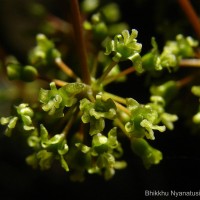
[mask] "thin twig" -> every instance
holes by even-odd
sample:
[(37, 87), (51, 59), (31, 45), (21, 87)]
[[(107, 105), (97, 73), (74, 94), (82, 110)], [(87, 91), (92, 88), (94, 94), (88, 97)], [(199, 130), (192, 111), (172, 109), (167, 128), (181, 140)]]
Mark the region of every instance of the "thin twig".
[(43, 76), (39, 75), (41, 76), (36, 77), (39, 79), (43, 81), (45, 81), (51, 83), (49, 82), (54, 82), (56, 85), (61, 87), (69, 83), (58, 79), (51, 79), (47, 77)]
[(182, 67), (200, 67), (200, 59), (183, 59), (181, 60), (179, 65)]
[(191, 82), (194, 78), (194, 76), (192, 75), (190, 76), (188, 76), (178, 81), (177, 82), (177, 86), (180, 88), (186, 85)]
[(103, 80), (103, 84), (104, 86), (112, 82), (121, 77), (131, 73), (135, 71), (135, 68), (131, 67), (128, 68), (124, 70), (118, 74), (114, 76), (110, 77), (107, 79), (106, 78), (104, 82)]
[(112, 61), (103, 73), (101, 77), (100, 77), (98, 81), (101, 83), (106, 77), (113, 68), (114, 67), (118, 64), (116, 63), (118, 62)]
[(69, 76), (75, 79), (78, 79), (77, 75), (71, 70), (71, 68), (64, 63), (61, 58), (57, 58), (56, 57), (55, 62), (59, 68)]
[(53, 79), (52, 82), (55, 82), (56, 85), (61, 87), (69, 83), (66, 82), (58, 79)]
[(131, 114), (129, 110), (125, 107), (119, 103), (115, 101), (115, 103), (118, 109), (122, 110), (123, 111), (129, 116), (131, 116)]
[(105, 92), (104, 90), (103, 94), (102, 94), (104, 99), (107, 100), (108, 98), (112, 98), (113, 100), (122, 104), (126, 104), (126, 99), (124, 98), (111, 93)]
[(200, 20), (193, 7), (189, 0), (178, 0), (178, 1), (184, 12), (188, 18), (188, 19), (193, 27), (195, 31), (198, 38), (200, 39)]

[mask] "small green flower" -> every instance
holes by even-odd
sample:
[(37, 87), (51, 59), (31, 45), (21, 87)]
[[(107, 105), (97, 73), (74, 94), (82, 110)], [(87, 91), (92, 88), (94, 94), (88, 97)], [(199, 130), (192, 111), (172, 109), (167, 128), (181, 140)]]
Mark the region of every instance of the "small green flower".
[(178, 116), (177, 115), (168, 113), (165, 111), (165, 107), (166, 103), (163, 97), (161, 96), (156, 96), (152, 95), (150, 98), (151, 102), (147, 104), (150, 105), (156, 112), (157, 110), (158, 115), (157, 119), (157, 123), (161, 122), (164, 126), (170, 130), (173, 130), (174, 129), (174, 125), (173, 123), (178, 120)]
[(81, 118), (84, 123), (90, 123), (90, 135), (93, 135), (103, 131), (103, 130), (105, 126), (105, 119), (108, 119), (113, 120), (116, 116), (116, 106), (112, 99), (103, 100), (101, 94), (97, 94), (99, 95), (96, 95), (96, 102), (91, 102), (87, 99), (85, 98), (80, 101), (80, 109), (83, 113)]
[(125, 130), (132, 136), (138, 137), (142, 137), (146, 136), (149, 140), (150, 139), (154, 140), (155, 139), (153, 130), (157, 130), (161, 132), (165, 131), (165, 126), (158, 125), (159, 121), (159, 117), (158, 112), (155, 108), (150, 105), (144, 105), (140, 104), (135, 100), (131, 98), (127, 98), (127, 108), (130, 110), (131, 114), (130, 120), (125, 124)]
[(16, 106), (16, 108), (17, 112), (20, 117), (22, 121), (24, 130), (29, 131), (29, 130), (33, 130), (35, 129), (32, 123), (32, 119), (31, 118), (33, 117), (34, 113), (32, 109), (30, 108), (28, 104), (23, 103), (18, 106)]
[(158, 46), (154, 37), (153, 38), (152, 36), (151, 43), (153, 47), (150, 52), (147, 53), (142, 56), (142, 65), (145, 71), (162, 70), (160, 55), (158, 48)]
[(104, 174), (105, 179), (107, 180), (111, 178), (115, 173), (115, 169), (121, 169), (125, 167), (126, 167), (126, 165), (124, 161), (115, 161), (122, 156), (123, 152), (123, 151), (120, 144), (117, 139), (117, 128), (115, 127), (108, 132), (108, 136), (103, 135), (102, 133), (98, 133), (98, 134), (92, 136), (92, 143), (91, 147), (89, 147), (81, 143), (77, 143), (76, 145), (78, 149), (79, 149), (85, 154), (89, 155), (93, 158), (94, 162), (91, 162), (89, 166), (87, 168), (88, 173), (93, 174), (95, 173), (100, 174)]
[(131, 60), (135, 66), (136, 70), (141, 73), (142, 71), (143, 73), (142, 64), (140, 53), (142, 48), (142, 46), (139, 42), (138, 44), (136, 38), (138, 33), (137, 30), (133, 29), (131, 35), (130, 35), (128, 30), (126, 30), (122, 31), (122, 33), (115, 36), (114, 39), (114, 40), (109, 41), (106, 46), (106, 50), (105, 54), (108, 55), (112, 54), (113, 55), (112, 59), (114, 60), (112, 61), (118, 62), (127, 60)]
[(18, 117), (14, 116), (9, 116), (11, 117), (1, 117), (0, 120), (0, 124), (3, 125), (7, 125), (7, 127), (5, 131), (5, 135), (7, 136), (11, 136), (12, 132), (12, 131), (15, 127), (18, 120)]
[(50, 90), (41, 89), (39, 95), (39, 100), (42, 104), (43, 102), (42, 109), (47, 112), (48, 112), (49, 115), (53, 115), (57, 117), (64, 117), (63, 110), (66, 107), (70, 107), (76, 103), (77, 101), (76, 95), (81, 92), (85, 89), (85, 85), (81, 83), (69, 83), (62, 87), (58, 89), (57, 88), (54, 82), (50, 83)]
[(64, 134), (55, 134), (54, 136), (50, 137), (48, 132), (46, 128), (41, 123), (40, 128), (40, 135), (31, 135), (28, 139), (28, 145), (34, 149), (35, 150), (34, 154), (31, 155), (26, 158), (27, 163), (35, 168), (38, 166), (43, 170), (49, 169), (51, 167), (54, 160), (57, 159), (59, 160), (62, 167), (67, 171), (69, 171), (68, 165), (64, 157), (68, 152), (69, 149), (65, 138)]

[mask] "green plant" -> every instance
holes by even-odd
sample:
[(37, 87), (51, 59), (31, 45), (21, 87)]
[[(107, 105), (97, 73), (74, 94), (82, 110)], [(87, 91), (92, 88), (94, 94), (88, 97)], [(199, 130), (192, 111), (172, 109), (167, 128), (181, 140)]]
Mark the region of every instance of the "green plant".
[[(124, 169), (127, 165), (123, 158), (123, 148), (121, 141), (125, 139), (129, 141), (132, 151), (140, 157), (147, 169), (153, 165), (159, 164), (162, 159), (162, 152), (152, 146), (150, 141), (156, 139), (155, 132), (163, 132), (167, 130), (173, 130), (174, 124), (178, 119), (178, 115), (175, 110), (170, 112), (169, 106), (183, 87), (192, 83), (192, 91), (195, 95), (200, 96), (199, 87), (195, 83), (198, 74), (193, 74), (181, 80), (175, 80), (170, 76), (186, 66), (199, 67), (199, 41), (189, 36), (178, 34), (173, 41), (167, 41), (160, 52), (156, 39), (152, 37), (152, 49), (146, 53), (142, 53), (142, 44), (137, 41), (138, 31), (134, 29), (130, 29), (126, 23), (118, 23), (119, 9), (115, 3), (104, 5), (98, 10), (100, 1), (86, 0), (82, 2), (82, 11), (88, 18), (83, 23), (79, 9), (79, 4), (77, 0), (69, 1), (71, 8), (72, 24), (67, 24), (67, 38), (75, 38), (76, 50), (71, 47), (69, 55), (61, 48), (57, 47), (53, 37), (49, 39), (43, 32), (36, 35), (36, 46), (30, 51), (26, 65), (19, 62), (17, 58), (10, 56), (6, 58), (7, 75), (10, 80), (20, 80), (27, 83), (31, 82), (39, 84), (39, 89), (36, 100), (28, 102), (20, 102), (14, 105), (9, 116), (0, 117), (0, 123), (6, 127), (4, 134), (9, 137), (18, 134), (26, 138), (28, 146), (32, 149), (32, 153), (26, 157), (26, 162), (34, 168), (39, 168), (47, 171), (56, 161), (69, 174), (72, 180), (83, 181), (86, 173), (102, 175), (107, 181), (114, 176), (115, 170)], [(148, 103), (142, 103), (131, 97), (122, 97), (109, 91), (108, 86), (113, 83), (126, 81), (129, 73), (135, 73), (138, 77), (145, 76), (150, 85), (149, 90), (150, 97)], [(200, 124), (199, 111), (193, 118), (195, 123)]]

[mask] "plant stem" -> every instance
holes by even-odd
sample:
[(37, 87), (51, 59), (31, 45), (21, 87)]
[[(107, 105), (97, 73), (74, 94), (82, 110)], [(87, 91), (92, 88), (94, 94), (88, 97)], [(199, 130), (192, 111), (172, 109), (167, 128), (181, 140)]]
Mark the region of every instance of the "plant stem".
[(51, 82), (55, 82), (56, 85), (61, 87), (69, 83), (58, 79), (51, 79), (47, 77), (42, 76), (38, 76), (38, 80), (39, 79), (43, 81), (46, 81), (50, 83)]
[(56, 30), (64, 32), (66, 34), (71, 34), (72, 32), (72, 28), (70, 23), (66, 22), (58, 17), (51, 14), (50, 13), (47, 17), (47, 21), (52, 25), (50, 26), (53, 26)]
[(61, 87), (69, 83), (58, 79), (53, 79), (52, 82), (55, 82), (56, 85)]
[(130, 137), (130, 136), (126, 131), (124, 127), (124, 125), (117, 117), (114, 121), (117, 126), (124, 132), (122, 133), (126, 133), (125, 134), (129, 139)]
[(71, 68), (64, 63), (61, 58), (56, 58), (56, 60), (55, 61), (58, 67), (69, 76), (75, 79), (78, 79), (77, 75), (71, 70)]
[(78, 111), (77, 107), (74, 108), (73, 106), (73, 108), (69, 110), (65, 117), (65, 118), (69, 118), (68, 122), (67, 123), (62, 132), (63, 132), (66, 138), (67, 135), (74, 123), (77, 118), (79, 110)]
[(104, 86), (112, 82), (121, 77), (131, 73), (135, 71), (135, 68), (131, 67), (130, 67), (125, 70), (121, 72), (115, 76), (109, 77), (107, 80), (106, 78), (104, 82), (103, 80), (103, 84)]
[(78, 0), (70, 0), (71, 10), (73, 23), (74, 33), (76, 41), (76, 46), (79, 54), (80, 60), (80, 64), (82, 76), (82, 81), (87, 84), (90, 85), (91, 81), (90, 79), (90, 75), (88, 67), (87, 60), (86, 47), (83, 35), (83, 29), (81, 19), (81, 15), (80, 13)]
[(180, 63), (180, 66), (183, 67), (200, 67), (200, 59), (182, 59)]
[(194, 76), (190, 75), (192, 76), (188, 76), (178, 81), (177, 82), (177, 86), (180, 88), (186, 85), (194, 79)]
[(129, 110), (125, 107), (119, 103), (115, 101), (115, 103), (118, 109), (122, 110), (123, 111), (128, 115), (130, 116), (131, 114)]
[(102, 96), (104, 96), (102, 97), (106, 100), (109, 98), (111, 98), (116, 101), (123, 104), (126, 104), (126, 100), (122, 97), (109, 93), (104, 91)]
[(114, 66), (118, 64), (116, 63), (118, 62), (112, 61), (103, 73), (101, 77), (99, 78), (98, 82), (100, 82), (101, 83), (112, 69), (113, 69)]
[(189, 0), (178, 0), (178, 1), (184, 12), (188, 18), (188, 19), (192, 25), (196, 33), (198, 38), (200, 39), (200, 22), (199, 18), (196, 13)]

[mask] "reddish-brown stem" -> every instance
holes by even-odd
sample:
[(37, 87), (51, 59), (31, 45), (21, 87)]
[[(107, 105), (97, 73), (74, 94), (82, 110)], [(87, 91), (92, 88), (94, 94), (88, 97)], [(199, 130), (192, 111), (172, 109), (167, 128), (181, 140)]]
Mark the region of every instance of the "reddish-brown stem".
[(54, 26), (52, 27), (59, 31), (61, 31), (67, 34), (71, 34), (72, 32), (72, 28), (70, 23), (66, 22), (60, 18), (53, 15), (48, 14), (50, 15), (47, 16), (47, 20), (51, 26)]
[(82, 81), (87, 84), (90, 84), (91, 82), (90, 75), (88, 67), (87, 58), (85, 41), (83, 35), (83, 30), (81, 16), (79, 8), (79, 5), (78, 0), (70, 0), (71, 9), (73, 28), (74, 28), (74, 32), (76, 43), (77, 50), (79, 54), (80, 64), (82, 77)]
[(63, 62), (61, 58), (57, 58), (56, 57), (55, 62), (59, 68), (69, 76), (75, 79), (79, 78), (77, 76), (71, 69), (68, 65)]
[(178, 87), (182, 87), (186, 85), (194, 79), (194, 76), (190, 75), (192, 76), (188, 76), (178, 81), (177, 82)]
[(110, 77), (107, 79), (104, 80), (106, 81), (103, 81), (103, 85), (106, 85), (112, 82), (121, 77), (129, 74), (135, 71), (135, 67), (134, 69), (132, 65), (131, 67), (128, 68), (116, 75), (117, 76)]
[(178, 0), (178, 1), (184, 12), (188, 18), (188, 19), (193, 27), (195, 31), (198, 38), (200, 39), (200, 20), (193, 7), (189, 0)]
[(200, 69), (200, 59), (183, 59), (181, 60), (179, 65), (182, 67), (199, 67)]
[(58, 79), (51, 79), (47, 77), (42, 76), (38, 76), (37, 78), (43, 81), (50, 82), (48, 83), (53, 82), (56, 84), (56, 85), (61, 87), (69, 83)]

